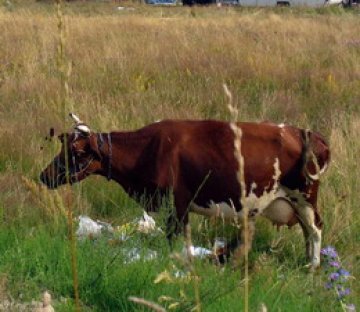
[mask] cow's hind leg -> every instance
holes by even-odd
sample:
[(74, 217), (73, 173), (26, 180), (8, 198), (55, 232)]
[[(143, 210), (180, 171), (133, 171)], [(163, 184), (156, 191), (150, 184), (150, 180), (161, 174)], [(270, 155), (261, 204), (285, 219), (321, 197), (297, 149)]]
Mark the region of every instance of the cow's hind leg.
[(190, 201), (186, 195), (185, 197), (185, 193), (186, 192), (182, 193), (178, 191), (174, 191), (174, 201), (175, 209), (169, 212), (166, 222), (166, 236), (168, 240), (171, 250), (173, 247), (173, 242), (174, 236), (176, 236), (183, 232), (186, 239), (187, 232), (185, 228), (189, 221), (188, 209)]
[(299, 218), (303, 228), (306, 245), (307, 250), (307, 254), (311, 257), (311, 267), (314, 269), (320, 266), (320, 262), (321, 240), (321, 229), (316, 226), (315, 219), (315, 213), (313, 207), (310, 205), (304, 205), (300, 206), (296, 206), (296, 210)]
[(302, 222), (300, 222), (300, 225), (302, 229), (305, 241), (305, 245), (306, 253), (307, 260), (311, 261), (313, 255), (312, 254), (312, 248), (313, 250), (312, 244), (309, 233), (308, 228), (304, 226)]

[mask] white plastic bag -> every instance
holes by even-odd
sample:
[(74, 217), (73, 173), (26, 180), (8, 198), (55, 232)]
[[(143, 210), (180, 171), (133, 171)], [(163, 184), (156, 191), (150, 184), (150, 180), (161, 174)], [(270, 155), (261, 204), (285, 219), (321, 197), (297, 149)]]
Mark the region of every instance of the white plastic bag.
[(158, 227), (157, 229), (156, 224), (154, 218), (148, 215), (146, 211), (144, 211), (144, 213), (142, 217), (138, 220), (134, 221), (137, 222), (137, 230), (142, 233), (148, 234), (155, 231), (162, 232), (162, 230)]
[(90, 217), (81, 215), (80, 217), (79, 215), (79, 225), (76, 234), (79, 237), (98, 237), (100, 236), (102, 232), (106, 231), (112, 233), (113, 229), (111, 225), (105, 222), (97, 221), (92, 220)]
[(138, 224), (138, 231), (142, 233), (148, 234), (150, 232), (155, 231), (156, 227), (156, 224), (154, 219), (149, 215), (148, 215), (146, 211), (144, 211), (143, 217), (137, 222)]
[[(190, 246), (190, 252), (191, 256), (196, 257), (203, 258), (208, 257), (214, 254), (213, 253), (211, 250), (201, 247)], [(183, 249), (183, 253), (185, 257), (187, 254), (187, 250), (186, 245)]]

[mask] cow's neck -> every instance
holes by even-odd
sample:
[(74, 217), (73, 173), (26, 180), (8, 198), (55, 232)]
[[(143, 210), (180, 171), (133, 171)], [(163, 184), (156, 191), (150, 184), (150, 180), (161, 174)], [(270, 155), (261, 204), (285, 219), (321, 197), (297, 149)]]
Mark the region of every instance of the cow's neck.
[(134, 186), (139, 184), (137, 183), (139, 176), (144, 174), (141, 169), (142, 161), (144, 154), (152, 140), (152, 136), (143, 136), (133, 132), (113, 132), (111, 133), (102, 133), (101, 135), (104, 141), (101, 151), (103, 155), (102, 167), (102, 171), (100, 174), (107, 178), (115, 181), (122, 185), (126, 191), (132, 190), (135, 191)]

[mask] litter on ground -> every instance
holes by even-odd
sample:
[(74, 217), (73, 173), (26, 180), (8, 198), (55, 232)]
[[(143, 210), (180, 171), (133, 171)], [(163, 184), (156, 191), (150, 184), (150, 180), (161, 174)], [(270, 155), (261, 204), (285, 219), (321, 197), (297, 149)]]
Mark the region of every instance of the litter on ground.
[[(191, 256), (196, 257), (203, 258), (208, 257), (213, 255), (213, 253), (211, 250), (201, 247), (190, 246), (190, 252)], [(185, 246), (183, 249), (183, 255), (186, 256), (187, 254), (187, 249)]]
[(125, 251), (126, 255), (125, 256), (124, 264), (127, 264), (135, 262), (140, 260), (147, 261), (155, 259), (158, 257), (158, 253), (157, 252), (152, 250), (148, 250), (142, 251), (141, 248), (134, 247), (136, 248), (132, 248)]
[(92, 220), (90, 217), (81, 215), (79, 218), (79, 225), (76, 234), (79, 238), (83, 238), (87, 237), (91, 238), (98, 237), (104, 232), (113, 233), (114, 230), (110, 224), (105, 222)]
[(162, 232), (162, 230), (161, 229), (156, 227), (156, 224), (154, 219), (144, 211), (142, 218), (138, 219), (137, 220), (138, 227), (137, 229), (139, 232), (147, 234), (151, 232), (156, 231)]
[[(114, 245), (131, 239), (135, 233), (141, 233), (149, 235), (157, 233), (163, 233), (163, 231), (157, 226), (155, 221), (151, 216), (144, 212), (142, 216), (122, 225), (113, 227), (110, 223), (97, 220), (95, 221), (88, 216), (81, 215), (78, 219), (79, 223), (76, 233), (79, 239), (89, 238), (93, 239), (106, 235), (109, 239), (109, 244)], [(148, 261), (157, 258), (158, 254), (155, 250), (145, 249), (138, 247), (132, 248), (124, 248), (122, 252), (124, 261), (124, 265), (141, 260)], [(210, 250), (199, 246), (191, 246), (190, 249), (191, 256), (201, 258), (211, 257), (214, 253)], [(184, 246), (182, 253), (185, 258), (187, 255), (187, 250)]]
[(121, 241), (127, 240), (130, 236), (136, 232), (147, 234), (158, 232), (162, 233), (162, 230), (158, 227), (156, 227), (156, 223), (154, 219), (144, 211), (143, 216), (135, 219), (131, 222), (113, 228), (113, 226), (109, 223), (97, 220), (95, 221), (88, 216), (81, 215), (79, 218), (79, 225), (76, 234), (79, 238), (89, 237), (90, 238), (97, 238), (104, 234), (112, 234)]

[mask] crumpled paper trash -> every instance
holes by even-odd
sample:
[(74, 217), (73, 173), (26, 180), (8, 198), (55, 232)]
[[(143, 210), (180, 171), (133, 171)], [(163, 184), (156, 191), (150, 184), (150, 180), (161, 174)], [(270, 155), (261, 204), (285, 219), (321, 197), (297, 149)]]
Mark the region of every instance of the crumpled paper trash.
[(156, 227), (156, 223), (154, 219), (144, 211), (143, 216), (132, 221), (122, 225), (115, 228), (115, 235), (122, 241), (124, 241), (131, 237), (131, 235), (135, 233), (136, 232), (147, 234), (158, 232), (162, 233), (163, 231), (158, 227)]
[(92, 220), (91, 218), (87, 216), (83, 215), (79, 216), (79, 224), (78, 228), (76, 232), (76, 235), (81, 238), (86, 237), (95, 238), (93, 237), (98, 237), (103, 233), (105, 232), (112, 233), (114, 232), (113, 227), (108, 223), (97, 220), (97, 221)]
[(146, 211), (144, 211), (142, 218), (140, 218), (137, 222), (137, 229), (139, 232), (147, 234), (156, 230), (161, 230), (162, 229), (156, 228), (156, 224), (154, 219), (149, 215), (148, 215)]
[(115, 239), (121, 241), (125, 241), (128, 239), (136, 232), (147, 234), (158, 232), (164, 232), (158, 227), (156, 227), (156, 223), (154, 219), (144, 211), (143, 216), (125, 224), (113, 228), (111, 224), (98, 220), (95, 221), (89, 217), (85, 215), (79, 216), (79, 224), (77, 229), (76, 234), (79, 238), (89, 237), (90, 238), (97, 238), (104, 234), (109, 234), (113, 235)]

